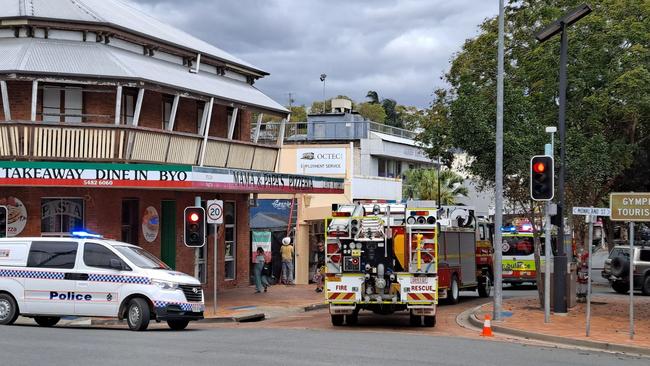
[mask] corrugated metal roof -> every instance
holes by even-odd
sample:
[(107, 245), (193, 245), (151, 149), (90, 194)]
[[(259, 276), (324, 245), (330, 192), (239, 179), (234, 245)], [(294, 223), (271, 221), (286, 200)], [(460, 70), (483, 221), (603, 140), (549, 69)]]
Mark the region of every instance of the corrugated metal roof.
[(0, 39), (0, 73), (20, 73), (51, 74), (65, 76), (75, 76), (95, 78), (110, 78), (132, 80), (141, 80), (214, 97), (220, 99), (244, 104), (284, 113), (288, 110), (251, 85), (233, 79), (204, 72), (197, 74), (189, 73), (187, 68), (165, 61), (142, 55), (100, 43), (29, 38)]
[(66, 21), (89, 22), (112, 25), (132, 31), (163, 42), (173, 44), (241, 66), (263, 73), (267, 72), (210, 44), (160, 21), (120, 0), (0, 0), (0, 18), (17, 17), (35, 17)]

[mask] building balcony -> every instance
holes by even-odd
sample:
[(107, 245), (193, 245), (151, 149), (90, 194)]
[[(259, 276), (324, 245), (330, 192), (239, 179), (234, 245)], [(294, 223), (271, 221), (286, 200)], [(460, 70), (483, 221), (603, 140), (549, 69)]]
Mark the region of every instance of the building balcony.
[(38, 161), (81, 161), (104, 162), (173, 164), (267, 171), (274, 171), (279, 148), (274, 146), (264, 146), (248, 142), (137, 126), (100, 123), (74, 123), (18, 121), (0, 122), (0, 159), (8, 159)]

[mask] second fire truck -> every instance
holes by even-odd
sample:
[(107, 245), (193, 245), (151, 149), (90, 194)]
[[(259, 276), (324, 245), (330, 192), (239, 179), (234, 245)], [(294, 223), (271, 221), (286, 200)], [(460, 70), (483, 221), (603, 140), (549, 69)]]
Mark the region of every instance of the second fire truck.
[(444, 298), (450, 303), (458, 303), (460, 290), (477, 290), (481, 297), (489, 296), (491, 277), (491, 249), (477, 240), (482, 238), (474, 212), (470, 207), (448, 206), (437, 208), (430, 202), (410, 201), (406, 204), (361, 204), (333, 205), (332, 217), (326, 221), (326, 298), (330, 306), (332, 325), (356, 324), (360, 310), (367, 310), (379, 314), (390, 314), (400, 311), (408, 311), (411, 325), (435, 326), (437, 301)]

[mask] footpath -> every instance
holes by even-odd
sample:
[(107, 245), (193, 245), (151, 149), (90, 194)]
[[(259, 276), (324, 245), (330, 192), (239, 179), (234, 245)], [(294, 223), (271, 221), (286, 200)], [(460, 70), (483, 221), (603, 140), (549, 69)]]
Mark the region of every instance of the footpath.
[[(200, 322), (206, 323), (249, 322), (270, 319), (290, 314), (325, 308), (324, 294), (314, 292), (315, 285), (297, 285), (293, 286), (276, 285), (269, 287), (268, 292), (256, 293), (254, 286), (224, 290), (217, 294), (217, 308), (215, 313), (211, 298), (206, 298), (206, 309), (204, 313), (205, 319)], [(111, 318), (88, 318), (66, 317), (61, 320), (59, 325), (68, 326), (95, 326), (126, 325), (126, 322)], [(16, 323), (20, 324), (35, 324), (32, 319), (20, 317)]]
[[(619, 352), (650, 355), (650, 297), (639, 296), (635, 295), (635, 307), (634, 311), (635, 319), (635, 330), (634, 339), (630, 341), (629, 332), (629, 304), (627, 295), (612, 296), (594, 295), (592, 300), (590, 337), (586, 337), (586, 303), (580, 303), (565, 315), (557, 315), (552, 313), (550, 324), (544, 324), (544, 311), (539, 306), (538, 298), (520, 298), (504, 300), (503, 305), (503, 320), (498, 322), (492, 321), (492, 330), (497, 333), (547, 342)], [(469, 320), (475, 327), (482, 327), (485, 314), (492, 314), (492, 302), (475, 309)]]
[(324, 294), (315, 292), (315, 285), (296, 285), (292, 286), (280, 285), (275, 285), (268, 288), (268, 292), (254, 293), (255, 289), (253, 286), (227, 290), (217, 294), (217, 310), (215, 314), (211, 299), (206, 299), (206, 309), (205, 313), (206, 321), (212, 322), (245, 321), (251, 321), (272, 318), (292, 313), (314, 310), (326, 307)]

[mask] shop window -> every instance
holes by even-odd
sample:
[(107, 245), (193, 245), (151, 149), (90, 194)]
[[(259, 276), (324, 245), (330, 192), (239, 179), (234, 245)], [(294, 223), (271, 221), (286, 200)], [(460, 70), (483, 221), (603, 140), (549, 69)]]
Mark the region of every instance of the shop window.
[(173, 97), (165, 96), (163, 99), (163, 111), (162, 115), (163, 115), (162, 127), (164, 130), (168, 130), (171, 119), (171, 114), (173, 103), (174, 98)]
[(82, 89), (78, 87), (71, 87), (49, 86), (45, 85), (43, 89), (43, 109), (42, 113), (43, 121), (50, 122), (61, 122), (61, 115), (65, 122), (71, 122), (75, 123), (82, 122), (83, 106), (83, 100)]
[(135, 245), (138, 245), (139, 233), (140, 226), (139, 223), (139, 199), (122, 199), (121, 222), (121, 241)]
[(224, 255), (225, 267), (225, 280), (234, 280), (236, 277), (236, 257), (237, 253), (236, 242), (236, 211), (235, 202), (224, 202), (224, 214), (225, 236), (225, 251)]
[(45, 268), (68, 269), (74, 268), (78, 246), (78, 244), (74, 242), (32, 242), (27, 263), (27, 267), (36, 268)]
[(84, 200), (81, 198), (45, 198), (41, 200), (41, 233), (45, 236), (58, 236), (67, 235), (75, 230), (80, 230), (84, 229)]
[[(210, 235), (214, 235), (214, 225), (208, 224), (206, 228), (206, 244), (202, 247), (196, 249), (195, 273), (195, 277), (203, 284), (207, 284), (208, 264), (207, 260), (208, 256), (208, 247), (207, 240)], [(207, 201), (202, 201), (201, 204), (202, 207), (207, 210)]]

